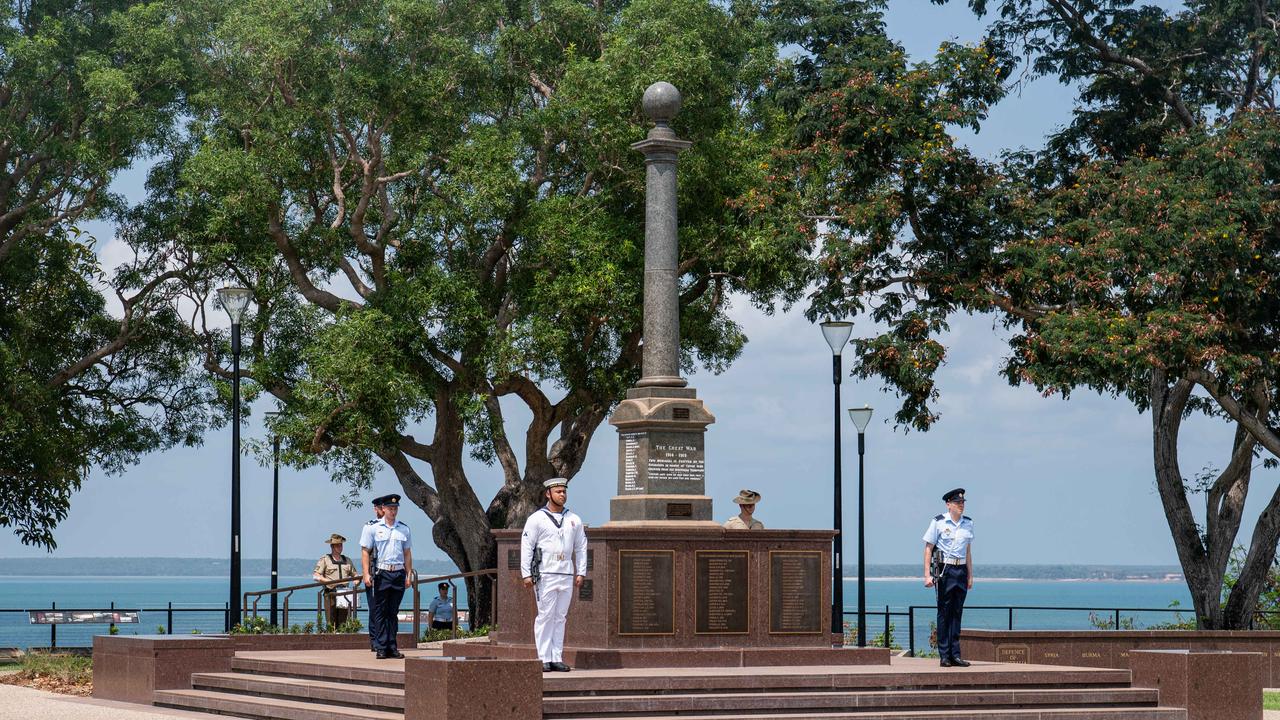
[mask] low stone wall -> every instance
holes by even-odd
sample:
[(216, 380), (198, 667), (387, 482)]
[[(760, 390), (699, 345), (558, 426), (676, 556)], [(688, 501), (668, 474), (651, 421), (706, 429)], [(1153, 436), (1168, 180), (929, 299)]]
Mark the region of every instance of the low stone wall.
[(1131, 652), (1138, 650), (1175, 650), (1261, 653), (1262, 657), (1263, 679), (1266, 687), (1280, 687), (1280, 631), (1147, 631), (1131, 630), (1109, 631), (1005, 631), (964, 629), (961, 634), (961, 652), (965, 659), (1004, 662), (1130, 669)]
[[(232, 658), (239, 651), (328, 650), (369, 648), (368, 633), (293, 635), (103, 635), (93, 637), (93, 696), (99, 698), (152, 705), (155, 690), (191, 688), (190, 676), (195, 672), (230, 672)], [(400, 648), (415, 648), (416, 643), (411, 633), (401, 633), (396, 637)]]

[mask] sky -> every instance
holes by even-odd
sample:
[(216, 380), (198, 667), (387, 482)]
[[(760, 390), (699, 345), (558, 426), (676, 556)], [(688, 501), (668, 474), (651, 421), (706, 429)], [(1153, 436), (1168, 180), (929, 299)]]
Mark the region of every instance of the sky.
[[(967, 513), (975, 520), (975, 563), (1178, 564), (1153, 480), (1150, 415), (1139, 415), (1128, 402), (1083, 391), (1068, 399), (1042, 397), (1033, 387), (1010, 387), (998, 375), (1007, 336), (989, 315), (956, 317), (943, 341), (950, 351), (939, 376), (941, 420), (929, 432), (906, 432), (891, 423), (896, 400), (873, 382), (843, 381), (842, 408), (869, 405), (876, 409), (866, 433), (865, 477), (866, 555), (869, 564), (919, 562), (927, 520), (944, 510), (941, 495), (953, 487), (967, 488)], [(717, 420), (706, 434), (706, 489), (720, 521), (737, 511), (730, 501), (740, 488), (763, 494), (755, 516), (771, 528), (832, 528), (833, 430), (830, 352), (818, 327), (805, 320), (799, 307), (767, 316), (741, 303), (731, 311), (750, 339), (742, 357), (723, 374), (695, 373), (688, 379)], [(230, 431), (226, 428), (207, 437), (204, 446), (148, 455), (121, 476), (92, 471), (58, 531), (56, 557), (143, 556), (226, 557), (229, 545)], [(284, 557), (319, 557), (332, 531), (355, 539), (370, 510), (344, 508), (338, 501), (344, 490), (321, 471), (281, 468), (280, 554)], [(956, 132), (975, 152), (991, 156), (1005, 146), (1038, 146), (1045, 133), (1069, 117), (1073, 93), (1053, 80), (1039, 80), (998, 106), (980, 133)], [(895, 1), (887, 17), (889, 31), (915, 58), (930, 54), (942, 40), (978, 41), (982, 24), (957, 2), (939, 8), (921, 0)], [(608, 501), (616, 492), (617, 436), (607, 423), (595, 434), (586, 463), (571, 485), (569, 504), (591, 526), (608, 521)], [(271, 468), (246, 455), (242, 467), (244, 556), (267, 557), (270, 549)], [(1232, 435), (1226, 424), (1196, 417), (1183, 428), (1180, 459), (1185, 473), (1194, 473), (1207, 464), (1225, 465)], [(842, 411), (845, 553), (856, 558), (858, 473), (856, 430)], [(418, 558), (445, 558), (430, 540), (430, 522), (421, 510), (407, 503), (399, 515), (414, 530)], [(1258, 465), (1240, 539), (1244, 542), (1278, 475)], [(474, 463), (467, 469), (479, 496), (486, 502), (500, 484), (501, 470)], [(123, 174), (113, 187), (135, 200), (141, 198), (145, 167)], [(12, 535), (0, 536), (0, 556), (44, 556), (46, 551), (22, 546)], [(512, 438), (518, 441), (529, 415), (516, 402), (505, 405)], [(242, 432), (246, 438), (265, 438), (260, 416), (271, 405), (259, 402)], [(113, 267), (127, 248), (113, 239), (101, 244), (102, 263)], [(382, 471), (368, 497), (400, 490), (391, 471)], [(99, 238), (111, 238), (112, 228), (100, 224), (92, 229)], [(854, 335), (870, 335), (873, 328), (858, 320)]]

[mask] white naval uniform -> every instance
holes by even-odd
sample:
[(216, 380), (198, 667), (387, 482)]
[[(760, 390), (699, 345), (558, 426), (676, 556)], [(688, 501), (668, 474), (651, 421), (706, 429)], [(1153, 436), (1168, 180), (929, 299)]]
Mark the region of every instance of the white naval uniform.
[(538, 613), (534, 625), (534, 638), (540, 660), (545, 663), (562, 662), (566, 617), (572, 598), (575, 575), (586, 576), (587, 544), (584, 527), (580, 518), (574, 512), (553, 513), (544, 507), (531, 514), (525, 524), (521, 540), (521, 578), (530, 577), (534, 547), (541, 548), (540, 581), (535, 585)]

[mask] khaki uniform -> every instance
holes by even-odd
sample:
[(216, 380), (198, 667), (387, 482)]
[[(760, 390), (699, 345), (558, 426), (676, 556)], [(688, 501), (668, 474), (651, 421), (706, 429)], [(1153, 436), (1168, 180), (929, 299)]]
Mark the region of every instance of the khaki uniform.
[[(345, 596), (344, 600), (346, 607), (338, 606), (337, 590), (349, 590), (350, 586), (340, 585), (327, 588), (324, 593), (325, 611), (330, 627), (335, 628), (343, 625), (355, 610), (355, 594)], [(326, 553), (317, 563), (313, 571), (327, 580), (334, 580), (348, 578), (356, 579), (357, 575), (351, 559), (345, 555), (340, 556), (339, 560), (335, 562), (330, 553)]]
[(725, 522), (722, 526), (726, 529), (745, 530), (761, 530), (765, 529), (762, 522), (753, 518), (749, 527), (739, 515), (735, 515)]

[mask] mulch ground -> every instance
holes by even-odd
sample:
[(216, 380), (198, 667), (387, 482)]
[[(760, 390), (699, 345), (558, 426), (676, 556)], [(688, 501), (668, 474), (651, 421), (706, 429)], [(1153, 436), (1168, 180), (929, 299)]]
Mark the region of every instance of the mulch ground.
[(92, 685), (91, 681), (79, 683), (48, 676), (26, 677), (21, 672), (0, 674), (0, 684), (17, 685), (62, 694), (85, 697), (91, 696), (92, 691)]

